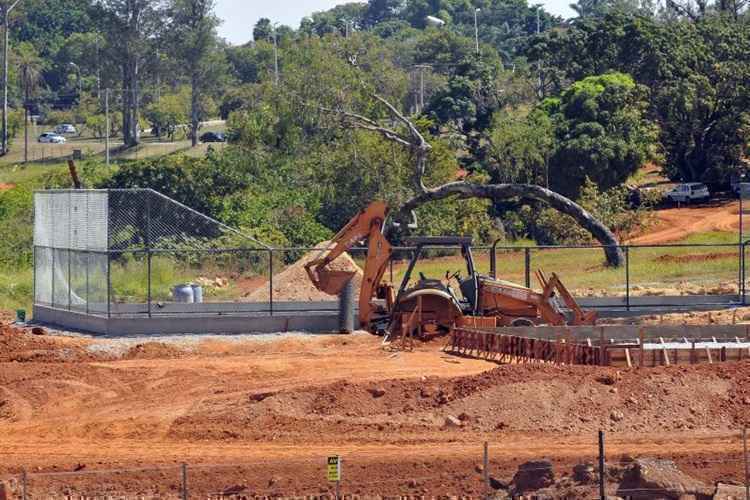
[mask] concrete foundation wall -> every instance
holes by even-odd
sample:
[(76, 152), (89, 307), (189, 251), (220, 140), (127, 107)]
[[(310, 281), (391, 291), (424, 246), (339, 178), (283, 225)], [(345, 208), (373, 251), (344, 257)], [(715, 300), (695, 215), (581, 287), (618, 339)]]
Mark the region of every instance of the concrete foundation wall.
[(195, 314), (187, 316), (179, 315), (149, 317), (140, 315), (135, 317), (99, 317), (36, 305), (34, 309), (34, 321), (63, 329), (90, 332), (95, 334), (124, 336), (131, 335), (149, 335), (193, 333), (200, 334), (228, 334), (269, 333), (299, 331), (314, 333), (339, 332), (339, 319), (337, 313), (323, 312), (312, 312), (292, 314), (288, 313), (280, 313), (272, 316), (266, 315), (239, 314), (235, 315), (207, 315)]

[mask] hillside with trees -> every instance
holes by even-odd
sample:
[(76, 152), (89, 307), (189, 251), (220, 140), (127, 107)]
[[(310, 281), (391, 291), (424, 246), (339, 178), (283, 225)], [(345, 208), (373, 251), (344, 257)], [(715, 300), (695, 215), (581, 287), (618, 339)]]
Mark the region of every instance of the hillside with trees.
[[(750, 26), (744, 3), (616, 0), (580, 0), (574, 7), (579, 16), (566, 21), (522, 0), (376, 0), (342, 5), (304, 18), (298, 26), (282, 26), (266, 18), (247, 28), (252, 41), (235, 47), (218, 37), (214, 0), (23, 0), (11, 14), (9, 137), (14, 138), (24, 126), (24, 111), (46, 124), (70, 122), (94, 137), (103, 138), (106, 128), (128, 148), (137, 147), (145, 128), (167, 141), (181, 135), (196, 144), (205, 120), (226, 119), (229, 145), (198, 157), (179, 154), (122, 163), (105, 171), (101, 155), (86, 161), (87, 184), (92, 187), (151, 187), (274, 245), (308, 245), (327, 238), (370, 200), (381, 197), (395, 208), (413, 197), (414, 153), (367, 126), (353, 126), (347, 112), (403, 133), (405, 129), (382, 104), (380, 97), (409, 119), (430, 144), (423, 181), (430, 187), (458, 180), (473, 185), (513, 183), (542, 186), (579, 202), (618, 234), (627, 234), (635, 226), (624, 185), (645, 163), (657, 163), (670, 179), (724, 186), (743, 170), (748, 138)], [(587, 242), (587, 233), (560, 229), (574, 224), (542, 202), (523, 195), (501, 199), (461, 199), (459, 195), (419, 207), (420, 232), (468, 234), (485, 243), (498, 237), (531, 238), (544, 243)], [(0, 193), (0, 212), (16, 213), (8, 207), (30, 197)], [(69, 185), (64, 175), (48, 174), (34, 185)], [(111, 108), (109, 128), (104, 114), (107, 97)], [(17, 138), (9, 147), (23, 147)]]

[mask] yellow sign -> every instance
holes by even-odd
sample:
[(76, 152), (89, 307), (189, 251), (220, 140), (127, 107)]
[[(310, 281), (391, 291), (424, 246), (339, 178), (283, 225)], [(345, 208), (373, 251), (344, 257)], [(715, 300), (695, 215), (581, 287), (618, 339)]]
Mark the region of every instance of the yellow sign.
[(341, 481), (341, 465), (342, 461), (340, 456), (331, 456), (327, 458), (327, 473), (328, 481), (335, 482)]

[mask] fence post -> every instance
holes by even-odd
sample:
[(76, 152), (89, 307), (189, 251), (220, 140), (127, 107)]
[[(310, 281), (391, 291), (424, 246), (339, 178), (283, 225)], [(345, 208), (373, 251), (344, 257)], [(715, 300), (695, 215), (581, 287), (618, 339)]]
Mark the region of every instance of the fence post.
[(486, 440), (484, 443), (483, 466), (483, 475), (485, 490), (486, 498), (489, 499), (491, 495), (490, 487), (489, 468), (489, 454), (488, 443)]
[(27, 474), (25, 469), (23, 469), (21, 475), (21, 496), (22, 500), (27, 500)]
[(147, 257), (147, 309), (148, 317), (152, 318), (152, 264), (151, 241), (151, 192), (146, 192), (146, 233), (145, 237)]
[(741, 295), (740, 299), (743, 306), (746, 305), (746, 283), (745, 285), (746, 277), (746, 259), (745, 261), (746, 244), (742, 243), (740, 246), (740, 262), (741, 268), (740, 285), (739, 292)]
[(600, 430), (598, 434), (599, 450), (599, 486), (600, 500), (606, 500), (605, 487), (605, 478), (606, 472), (604, 440), (604, 431)]
[(269, 249), (269, 300), (270, 314), (272, 317), (274, 312), (273, 301), (273, 249)]
[(181, 466), (181, 500), (188, 500), (188, 495), (187, 472), (187, 464), (184, 462)]
[(626, 310), (630, 312), (630, 277), (629, 254), (629, 246), (624, 246), (625, 262), (626, 284)]
[(530, 289), (531, 283), (531, 249), (527, 247), (525, 249), (525, 286)]
[(745, 469), (745, 488), (746, 500), (750, 500), (750, 464), (748, 455), (747, 436), (747, 428), (743, 427), (742, 437), (743, 441), (743, 450)]

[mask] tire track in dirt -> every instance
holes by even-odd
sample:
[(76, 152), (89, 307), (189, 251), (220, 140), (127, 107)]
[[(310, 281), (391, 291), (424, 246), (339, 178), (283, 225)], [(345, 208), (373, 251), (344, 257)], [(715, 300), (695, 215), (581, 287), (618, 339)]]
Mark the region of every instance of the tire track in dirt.
[(655, 211), (656, 225), (643, 234), (630, 239), (628, 244), (645, 245), (668, 243), (681, 240), (693, 234), (711, 231), (737, 231), (739, 227), (739, 200), (716, 202), (709, 205), (693, 206), (686, 206)]

